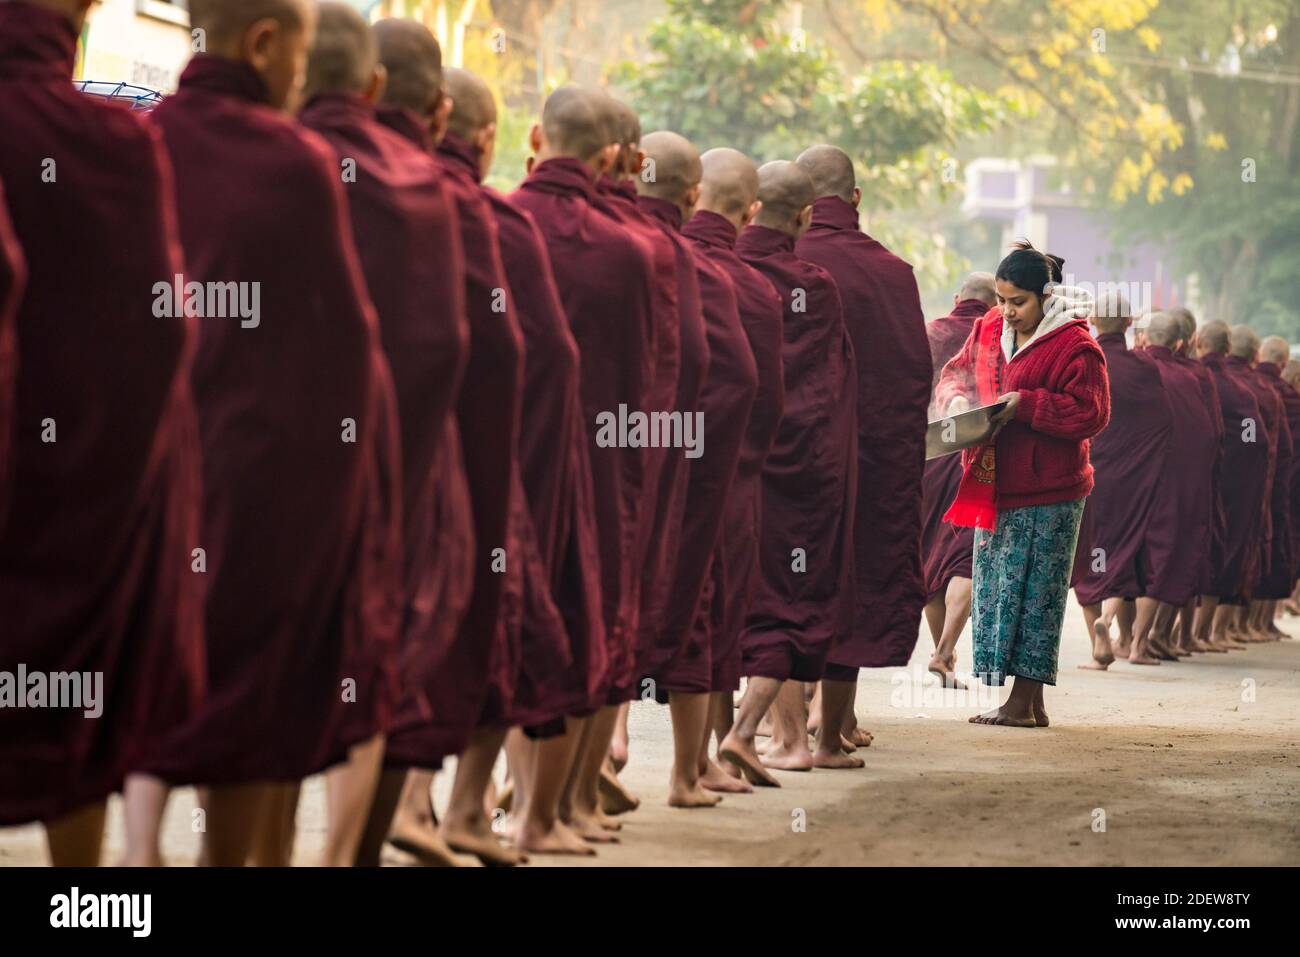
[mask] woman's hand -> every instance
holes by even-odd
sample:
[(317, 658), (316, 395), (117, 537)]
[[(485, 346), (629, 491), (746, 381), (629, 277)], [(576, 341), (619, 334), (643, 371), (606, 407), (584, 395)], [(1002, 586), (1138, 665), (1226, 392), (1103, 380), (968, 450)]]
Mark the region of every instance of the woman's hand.
[(1005, 425), (1014, 419), (1020, 400), (1020, 392), (1010, 392), (999, 397), (998, 402), (1006, 402), (1005, 408), (991, 417), (990, 421), (993, 426), (993, 435), (997, 434)]

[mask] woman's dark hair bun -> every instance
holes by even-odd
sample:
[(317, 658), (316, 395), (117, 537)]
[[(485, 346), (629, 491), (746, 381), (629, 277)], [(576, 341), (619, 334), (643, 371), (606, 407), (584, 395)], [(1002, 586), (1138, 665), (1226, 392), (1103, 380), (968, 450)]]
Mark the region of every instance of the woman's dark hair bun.
[(1042, 296), (1050, 284), (1062, 282), (1064, 259), (1037, 249), (1026, 239), (1018, 239), (1012, 243), (1013, 250), (999, 264), (995, 278), (1008, 281), (1020, 288), (1033, 291)]

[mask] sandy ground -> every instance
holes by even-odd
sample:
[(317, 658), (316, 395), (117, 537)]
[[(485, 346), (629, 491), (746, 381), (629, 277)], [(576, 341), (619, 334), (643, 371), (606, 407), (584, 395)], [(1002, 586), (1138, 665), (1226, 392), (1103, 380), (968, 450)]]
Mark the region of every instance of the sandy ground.
[[(638, 702), (631, 716), (632, 759), (622, 778), (644, 803), (624, 819), (621, 841), (587, 862), (534, 858), (534, 864), (623, 865), (1053, 865), (1300, 865), (1300, 639), (1255, 646), (1248, 650), (1143, 668), (1119, 662), (1107, 674), (1078, 670), (1089, 648), (1081, 615), (1072, 603), (1067, 619), (1059, 684), (1047, 694), (1050, 729), (1014, 729), (970, 725), (965, 718), (990, 706), (989, 689), (976, 693), (945, 692), (922, 678), (931, 642), (925, 631), (909, 668), (862, 672), (856, 707), (861, 723), (877, 735), (861, 771), (777, 772), (783, 788), (727, 798), (714, 810), (677, 810), (664, 804), (671, 745), (667, 708)], [(318, 777), (308, 782), (300, 808), (296, 864), (314, 864), (323, 842), (323, 787)], [(170, 864), (189, 863), (198, 844), (189, 827), (193, 791), (176, 793), (167, 814), (164, 852)], [(39, 827), (0, 831), (0, 865), (46, 863)], [(117, 860), (122, 848), (121, 803), (113, 799), (107, 860)], [(970, 665), (969, 628), (958, 650), (963, 667)], [(445, 802), (448, 776), (441, 774), (435, 796)], [(1300, 620), (1289, 619), (1281, 627), (1300, 637)]]

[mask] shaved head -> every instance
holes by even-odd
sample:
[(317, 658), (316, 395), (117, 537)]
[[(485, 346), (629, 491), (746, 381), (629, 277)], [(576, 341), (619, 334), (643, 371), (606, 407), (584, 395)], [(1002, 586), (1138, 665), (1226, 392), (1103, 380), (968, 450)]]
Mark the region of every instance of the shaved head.
[(312, 10), (307, 0), (188, 0), (190, 28), (204, 30), (206, 50), (216, 52), (240, 40), (247, 29), (259, 20), (273, 19), (289, 30), (303, 29), (311, 20)]
[(744, 154), (729, 148), (716, 148), (701, 155), (702, 175), (699, 208), (717, 213), (738, 224), (746, 217), (750, 208), (758, 198), (759, 180), (756, 165)]
[(772, 161), (758, 169), (758, 198), (762, 204), (754, 223), (792, 234), (798, 233), (801, 214), (814, 202), (815, 196), (812, 181), (806, 172), (793, 162), (785, 161)]
[(1260, 353), (1261, 361), (1273, 363), (1281, 367), (1290, 359), (1290, 348), (1288, 343), (1284, 338), (1277, 336), (1269, 336), (1263, 340), (1260, 346)]
[(427, 28), (413, 20), (398, 18), (382, 19), (372, 27), (380, 61), (387, 71), (387, 83), (383, 96), (383, 102), (406, 108), (422, 116), (428, 115), (436, 108), (443, 93), (441, 50), (437, 40)]
[(558, 156), (570, 156), (588, 163), (618, 138), (610, 126), (611, 109), (605, 94), (595, 89), (569, 84), (559, 88), (548, 96), (543, 107), (541, 123), (542, 133), (551, 153)]
[(339, 2), (320, 3), (315, 41), (309, 56), (307, 76), (307, 88), (310, 94), (327, 93), (360, 93), (368, 87), (378, 61), (377, 47), (369, 26), (359, 12), (349, 5)]
[(972, 299), (978, 299), (991, 307), (996, 301), (996, 291), (995, 278), (992, 273), (977, 271), (968, 275), (963, 282), (957, 294), (959, 300)]
[(452, 67), (444, 71), (445, 92), (453, 101), (452, 112), (449, 119), (448, 130), (466, 139), (471, 139), (482, 130), (496, 122), (496, 105), (491, 92), (486, 83), (468, 70)]
[(1286, 381), (1295, 386), (1300, 382), (1300, 360), (1294, 359), (1289, 359), (1283, 369), (1282, 376)]
[(1100, 333), (1125, 332), (1131, 319), (1131, 307), (1124, 293), (1116, 289), (1106, 289), (1099, 294), (1093, 304), (1092, 321)]
[(646, 155), (647, 164), (641, 175), (636, 178), (638, 193), (674, 203), (681, 203), (692, 189), (702, 181), (703, 168), (698, 151), (685, 137), (670, 131), (657, 131), (646, 135), (641, 141), (641, 150)]
[(1259, 337), (1252, 328), (1247, 325), (1241, 324), (1232, 327), (1229, 337), (1229, 355), (1248, 360), (1256, 359), (1260, 345)]
[(1174, 349), (1183, 337), (1183, 324), (1180, 318), (1170, 313), (1161, 311), (1152, 315), (1147, 328), (1147, 339), (1150, 344)]
[(1227, 355), (1229, 348), (1230, 329), (1227, 323), (1220, 320), (1212, 320), (1201, 327), (1198, 336), (1198, 344), (1205, 353), (1212, 353), (1222, 355)]
[(852, 160), (843, 150), (831, 145), (821, 144), (809, 148), (799, 155), (796, 162), (811, 178), (817, 198), (835, 196), (847, 202), (853, 203), (856, 180)]

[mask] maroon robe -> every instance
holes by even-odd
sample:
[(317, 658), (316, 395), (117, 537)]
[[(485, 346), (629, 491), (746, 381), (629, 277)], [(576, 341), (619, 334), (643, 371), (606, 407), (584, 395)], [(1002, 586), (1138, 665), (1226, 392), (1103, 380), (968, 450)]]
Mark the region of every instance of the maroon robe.
[(742, 633), (743, 674), (789, 680), (820, 681), (834, 641), (851, 632), (853, 620), (852, 544), (857, 462), (856, 385), (853, 350), (845, 327), (840, 295), (828, 272), (795, 256), (795, 236), (753, 224), (741, 233), (735, 248), (742, 259), (769, 279), (783, 302), (783, 410), (776, 436), (762, 469), (758, 575)]
[(1129, 350), (1124, 333), (1103, 333), (1096, 340), (1105, 357), (1111, 397), (1111, 417), (1105, 429), (1091, 440), (1090, 455), (1095, 483), (1087, 504), (1093, 522), (1083, 560), (1076, 563), (1077, 580), (1073, 583), (1080, 605), (1091, 605), (1113, 597), (1132, 599), (1145, 595), (1153, 571), (1151, 547), (1147, 537), (1149, 521), (1163, 492), (1162, 482), (1174, 432), (1173, 412), (1155, 361), (1144, 352)]
[(1282, 378), (1280, 369), (1275, 363), (1261, 362), (1257, 368), (1268, 377), (1268, 381), (1281, 396), (1294, 447), (1292, 456), (1289, 483), (1287, 519), (1290, 523), (1291, 540), (1291, 575), (1293, 587), (1300, 562), (1300, 391)]
[(933, 371), (919, 295), (911, 266), (860, 230), (857, 209), (837, 197), (821, 197), (814, 205), (812, 225), (796, 246), (796, 254), (830, 271), (839, 289), (856, 359), (858, 385), (859, 473), (854, 540), (856, 613), (853, 633), (833, 650), (830, 663), (847, 668), (906, 665), (918, 638), (924, 595), (920, 553), (922, 485), (926, 420)]
[[(590, 510), (590, 469), (586, 462), (578, 389), (579, 351), (567, 324), (542, 237), (531, 217), (494, 190), (480, 186), (493, 212), (510, 295), (519, 319), (526, 349), (519, 451), (525, 546), (525, 597), (521, 639), (521, 668), (510, 711), (512, 722), (534, 730), (564, 715), (553, 705), (551, 689), (575, 663), (568, 631), (580, 632), (579, 645), (585, 647), (603, 640), (594, 518)], [(481, 154), (471, 143), (449, 132), (439, 148), (448, 162), (458, 163), (481, 184)], [(563, 731), (562, 721), (548, 730)]]
[(1174, 357), (1183, 366), (1194, 373), (1201, 388), (1203, 400), (1213, 426), (1216, 445), (1216, 459), (1212, 470), (1211, 489), (1211, 503), (1212, 518), (1210, 542), (1207, 548), (1202, 552), (1197, 594), (1209, 594), (1215, 576), (1216, 556), (1222, 552), (1225, 535), (1225, 515), (1222, 499), (1224, 439), (1224, 429), (1220, 403), (1213, 375), (1201, 364), (1180, 353)]
[(14, 234), (8, 213), (3, 184), (0, 184), (0, 528), (3, 528), (13, 477), (13, 463), (12, 444), (17, 421), (15, 403), (17, 348), (15, 316), (25, 287), (27, 274), (25, 258)]
[(711, 691), (736, 690), (742, 674), (741, 635), (758, 574), (762, 499), (761, 478), (764, 462), (775, 440), (782, 416), (784, 390), (782, 368), (782, 299), (770, 281), (760, 272), (744, 262), (736, 252), (737, 230), (727, 219), (711, 211), (698, 211), (682, 230), (695, 244), (696, 254), (712, 261), (730, 277), (736, 294), (739, 314), (757, 367), (758, 387), (745, 432), (735, 478), (725, 505), (721, 537), (712, 572), (713, 600), (722, 602), (712, 613), (717, 624), (711, 644)]
[(567, 714), (589, 713), (635, 689), (640, 567), (635, 562), (648, 497), (643, 449), (600, 446), (599, 415), (647, 409), (656, 373), (652, 303), (654, 280), (653, 263), (645, 242), (634, 238), (593, 206), (596, 188), (593, 172), (576, 158), (560, 157), (537, 164), (510, 200), (531, 215), (545, 240), (561, 302), (580, 353), (580, 393), (584, 435), (588, 445), (599, 552), (605, 645), (581, 647), (573, 634), (575, 665), (556, 687), (556, 700)]
[(1259, 363), (1253, 370), (1257, 378), (1277, 396), (1278, 424), (1278, 443), (1272, 491), (1270, 499), (1273, 530), (1267, 573), (1261, 578), (1254, 597), (1265, 600), (1281, 600), (1290, 598), (1294, 586), (1293, 571), (1294, 564), (1293, 519), (1291, 512), (1292, 486), (1292, 474), (1295, 458), (1295, 435), (1292, 425), (1293, 409), (1288, 407), (1285, 386), (1280, 377), (1280, 369), (1272, 363)]
[[(738, 309), (735, 287), (727, 273), (708, 257), (692, 252), (707, 340), (708, 364), (698, 401), (707, 442), (702, 456), (690, 460), (686, 503), (677, 558), (672, 577), (666, 614), (645, 671), (655, 681), (657, 696), (662, 702), (670, 692), (701, 693), (711, 691), (714, 614), (721, 597), (714, 594), (713, 571), (725, 508), (731, 492), (758, 383), (758, 369)], [(681, 212), (673, 203), (642, 196), (641, 205), (672, 229), (681, 232)]]
[[(386, 685), (394, 694), (385, 725), (410, 722), (429, 712), (427, 690), (444, 661), (470, 597), (474, 554), (469, 495), (461, 457), (459, 431), (452, 413), (468, 356), (469, 328), (465, 315), (463, 263), (457, 214), (443, 175), (428, 153), (377, 121), (373, 106), (359, 96), (331, 95), (314, 98), (300, 114), (303, 125), (323, 136), (334, 150), (336, 164), (350, 158), (356, 171), (345, 189), (354, 237), (363, 273), (378, 315), (381, 340), (395, 386), (401, 450), (402, 541), (403, 545), (400, 643), (382, 663), (394, 673)], [(400, 699), (395, 676), (400, 668)]]
[(1213, 472), (1220, 450), (1213, 419), (1220, 411), (1207, 406), (1199, 378), (1164, 346), (1148, 346), (1146, 351), (1155, 362), (1172, 415), (1172, 437), (1157, 496), (1148, 519), (1146, 539), (1152, 568), (1144, 595), (1181, 607), (1198, 592), (1202, 582), (1202, 566), (1211, 546), (1213, 531)]
[[(1245, 599), (1245, 588), (1256, 563), (1256, 549), (1262, 517), (1259, 503), (1263, 500), (1267, 480), (1268, 446), (1266, 436), (1259, 431), (1262, 420), (1258, 401), (1253, 392), (1245, 388), (1228, 371), (1226, 357), (1215, 352), (1202, 357), (1201, 362), (1214, 378), (1224, 427), (1221, 496), (1225, 521), (1224, 533), (1214, 553), (1214, 565), (1209, 594), (1226, 603), (1242, 603)], [(1247, 423), (1256, 423), (1252, 440), (1248, 441)]]
[(1247, 598), (1260, 598), (1260, 587), (1268, 583), (1276, 532), (1274, 502), (1277, 466), (1282, 445), (1283, 406), (1280, 398), (1255, 371), (1251, 365), (1239, 357), (1229, 356), (1225, 360), (1225, 368), (1239, 385), (1253, 394), (1258, 402), (1261, 416), (1256, 428), (1256, 442), (1267, 442), (1268, 458), (1264, 491), (1258, 503), (1260, 514), (1257, 536), (1252, 548), (1254, 555), (1244, 587)]
[[(943, 592), (953, 577), (972, 578), (974, 528), (945, 522), (941, 520), (955, 497), (962, 474), (961, 455), (951, 454), (926, 461), (922, 481), (922, 549), (924, 592), (927, 601)], [(937, 384), (944, 365), (961, 350), (976, 322), (990, 307), (981, 300), (972, 298), (959, 301), (950, 314), (930, 322), (926, 328), (933, 370), (931, 389)], [(943, 415), (943, 410), (931, 409), (928, 416), (935, 420)]]
[[(0, 333), (16, 335), (16, 383), (11, 402), (0, 396), (0, 412), (15, 417), (3, 465), (8, 478), (9, 512), (0, 522), (0, 671), (45, 675), (53, 690), (55, 673), (81, 673), (97, 703), (30, 699), (31, 684), (14, 689), (35, 707), (0, 706), (0, 827), (56, 818), (104, 798), (155, 749), (159, 737), (192, 716), (203, 694), (202, 576), (190, 572), (191, 549), (197, 546), (199, 488), (197, 435), (189, 379), (197, 328), (183, 313), (155, 314), (158, 282), (170, 283), (183, 268), (176, 227), (171, 170), (156, 133), (136, 116), (78, 92), (71, 82), (78, 33), (62, 14), (16, 1), (0, 5), (0, 170), (11, 229), (3, 229), (4, 267), (0, 267)], [(19, 274), (15, 237), (30, 270), (22, 300), (13, 302)], [(0, 379), (14, 374), (12, 343), (0, 346)]]

